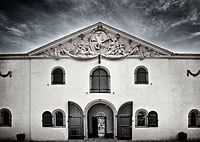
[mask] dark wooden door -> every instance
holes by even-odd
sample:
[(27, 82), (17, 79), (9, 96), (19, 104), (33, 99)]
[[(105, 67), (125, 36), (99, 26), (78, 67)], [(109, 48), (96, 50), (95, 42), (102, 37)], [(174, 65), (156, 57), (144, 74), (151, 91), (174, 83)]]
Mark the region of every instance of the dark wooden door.
[(84, 138), (83, 131), (83, 114), (82, 110), (79, 105), (73, 102), (69, 102), (68, 105), (69, 112), (68, 119), (68, 125), (69, 135), (69, 139), (80, 139)]
[(128, 103), (123, 104), (120, 108), (118, 112), (117, 119), (117, 138), (120, 139), (124, 139), (131, 140), (132, 138), (132, 102), (128, 102)]
[(91, 137), (96, 138), (98, 137), (98, 121), (97, 117), (92, 117), (92, 134), (93, 136)]

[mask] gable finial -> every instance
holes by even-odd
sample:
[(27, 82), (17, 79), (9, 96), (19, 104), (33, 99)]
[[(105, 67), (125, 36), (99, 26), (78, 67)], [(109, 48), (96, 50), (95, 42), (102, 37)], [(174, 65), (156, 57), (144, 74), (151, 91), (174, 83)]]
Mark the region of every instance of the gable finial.
[(99, 54), (98, 57), (98, 63), (101, 64), (101, 54)]

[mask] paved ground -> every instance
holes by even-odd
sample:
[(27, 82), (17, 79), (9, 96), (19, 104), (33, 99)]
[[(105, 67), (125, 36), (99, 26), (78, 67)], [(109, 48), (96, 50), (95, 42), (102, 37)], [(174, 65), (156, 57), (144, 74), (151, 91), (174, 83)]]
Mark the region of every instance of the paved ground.
[[(25, 142), (184, 142), (182, 141), (138, 141), (124, 140), (109, 139), (91, 139), (87, 140), (73, 140), (59, 141), (22, 141)], [(0, 140), (0, 142), (17, 142), (19, 141), (13, 140)], [(192, 140), (186, 142), (200, 142), (200, 140), (193, 140), (191, 141)], [(21, 140), (20, 142), (22, 142)]]
[[(60, 141), (23, 141), (9, 140), (0, 140), (0, 142), (184, 142), (182, 141), (134, 141), (120, 140), (74, 140)], [(194, 140), (192, 141), (186, 141), (189, 142), (200, 142), (200, 140)]]

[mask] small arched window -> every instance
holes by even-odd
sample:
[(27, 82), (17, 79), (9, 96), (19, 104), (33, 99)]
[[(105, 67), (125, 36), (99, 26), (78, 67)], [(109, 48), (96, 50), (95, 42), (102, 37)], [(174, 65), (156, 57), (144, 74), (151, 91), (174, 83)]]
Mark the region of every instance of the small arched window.
[(65, 115), (64, 111), (60, 110), (61, 109), (57, 109), (53, 111), (53, 126), (65, 126)]
[(140, 111), (139, 109), (136, 113), (136, 126), (139, 127), (147, 127), (147, 114), (148, 114), (146, 110), (142, 109)]
[(91, 71), (90, 78), (91, 82), (90, 87), (91, 85), (90, 89), (90, 92), (93, 93), (110, 93), (110, 76), (108, 70), (106, 70), (106, 69), (99, 66), (99, 67), (96, 68)]
[(158, 116), (156, 112), (155, 111), (151, 111), (150, 113), (149, 111), (148, 118), (148, 126), (151, 127), (158, 127)]
[(194, 112), (192, 112), (191, 115), (191, 126), (193, 126), (193, 127), (197, 125), (197, 114)]
[(148, 84), (148, 71), (146, 67), (142, 66), (143, 67), (137, 67), (135, 70), (135, 84)]
[(200, 112), (198, 110), (194, 109), (190, 111), (188, 115), (188, 127), (196, 128), (194, 127), (200, 127)]
[(136, 122), (138, 122), (138, 126), (145, 126), (145, 112), (141, 111), (140, 111), (137, 116), (138, 121)]
[(52, 72), (52, 84), (65, 84), (65, 74), (64, 69), (60, 67), (57, 67), (53, 69)]
[(52, 116), (51, 112), (47, 111), (45, 111), (42, 115), (42, 121), (43, 127), (52, 127)]
[(63, 126), (63, 114), (60, 112), (56, 112), (56, 126)]
[(10, 111), (8, 109), (4, 108), (0, 110), (0, 126), (5, 127), (11, 127), (12, 115)]

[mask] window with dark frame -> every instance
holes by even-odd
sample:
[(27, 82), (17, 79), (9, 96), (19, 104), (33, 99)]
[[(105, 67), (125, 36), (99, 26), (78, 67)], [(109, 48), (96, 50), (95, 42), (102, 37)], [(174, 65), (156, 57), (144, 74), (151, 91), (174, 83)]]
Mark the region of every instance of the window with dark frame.
[(155, 111), (151, 111), (150, 113), (149, 111), (148, 118), (148, 126), (151, 127), (158, 127), (158, 116), (156, 112)]
[(137, 120), (137, 126), (145, 126), (145, 114), (146, 116), (145, 112), (141, 111), (139, 113), (138, 111)]
[(191, 121), (191, 127), (193, 127), (197, 126), (197, 120), (196, 122), (197, 116), (195, 112), (192, 112), (191, 115), (191, 119), (190, 117)]
[(200, 116), (199, 118), (200, 114), (200, 111), (196, 109), (193, 109), (189, 112), (188, 117), (188, 127), (191, 128), (198, 128), (196, 127), (200, 128)]
[(100, 67), (99, 67), (93, 71), (90, 77), (91, 82), (91, 86), (90, 91), (92, 93), (110, 93), (110, 77), (108, 72), (104, 69)]
[(147, 69), (143, 68), (145, 67), (140, 67), (136, 70), (135, 75), (135, 83), (138, 84), (148, 84), (148, 73)]
[(0, 126), (7, 127), (11, 127), (11, 123), (12, 117), (11, 112), (7, 109), (2, 109), (0, 112)]
[(47, 111), (42, 114), (42, 119), (43, 127), (52, 127), (53, 126), (52, 123), (52, 114), (49, 112)]
[(52, 73), (52, 84), (65, 84), (64, 78), (65, 76), (64, 70), (60, 68), (57, 68), (53, 70)]
[(62, 112), (58, 112), (60, 111), (56, 112), (56, 126), (63, 126), (63, 116)]

